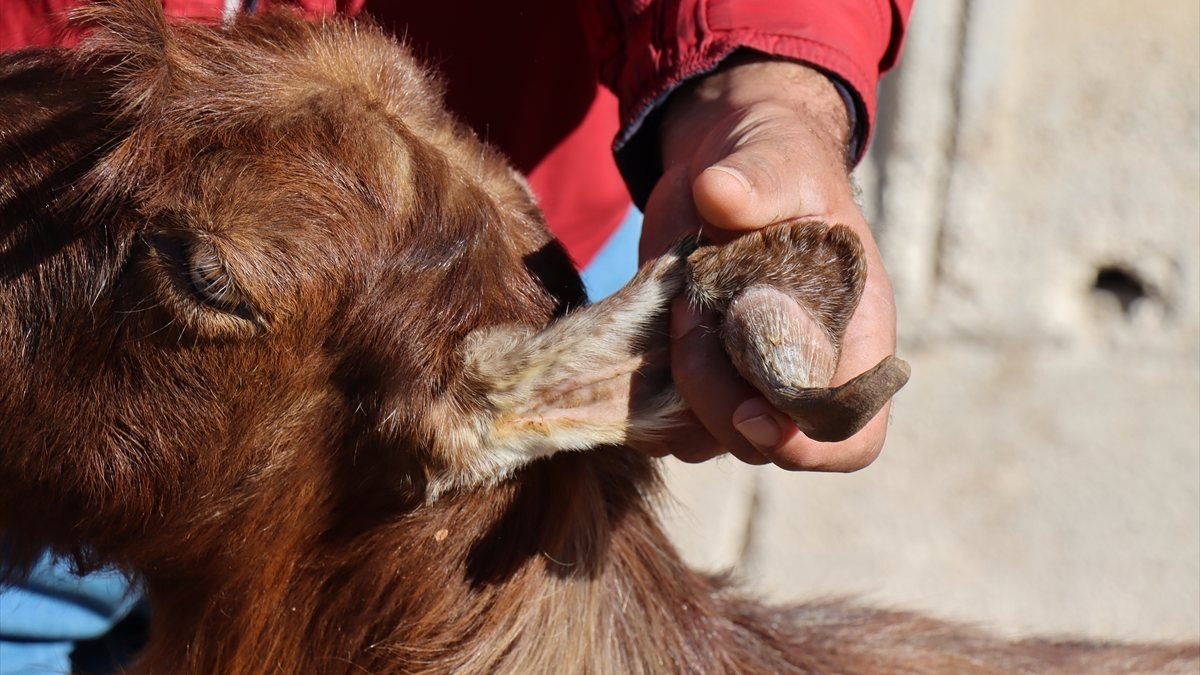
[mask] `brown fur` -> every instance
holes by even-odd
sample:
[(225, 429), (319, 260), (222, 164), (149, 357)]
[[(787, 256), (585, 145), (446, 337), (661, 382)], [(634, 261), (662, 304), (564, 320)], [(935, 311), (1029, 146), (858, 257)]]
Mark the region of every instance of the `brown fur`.
[(113, 563), (143, 582), (155, 616), (150, 641), (132, 673), (239, 673), (1080, 672), (1195, 671), (1199, 650), (1037, 642), (1009, 644), (927, 618), (829, 603), (773, 611), (745, 601), (682, 564), (651, 514), (658, 476), (650, 460), (622, 446), (553, 455), (491, 482), (453, 485), (432, 501), (429, 489), (459, 458), (436, 451), (446, 415), (487, 409), (487, 396), (464, 370), (460, 346), (481, 331), (519, 324), (535, 331), (583, 302), (582, 289), (562, 249), (546, 232), (525, 186), (500, 158), (442, 112), (437, 88), (401, 47), (369, 27), (272, 15), (220, 27), (167, 26), (153, 1), (91, 10), (98, 31), (80, 52), (39, 51), (0, 57), (0, 523), (17, 574), (44, 546), (88, 566)]

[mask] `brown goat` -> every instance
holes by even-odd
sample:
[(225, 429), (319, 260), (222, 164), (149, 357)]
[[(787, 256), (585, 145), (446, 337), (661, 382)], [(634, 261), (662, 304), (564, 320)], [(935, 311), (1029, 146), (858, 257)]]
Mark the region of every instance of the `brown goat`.
[[(721, 582), (686, 569), (656, 523), (652, 502), (658, 481), (654, 463), (627, 445), (665, 433), (682, 407), (660, 362), (667, 300), (681, 292), (726, 311), (726, 342), (740, 368), (814, 436), (845, 437), (903, 383), (906, 370), (892, 359), (841, 389), (816, 389), (836, 359), (837, 337), (862, 285), (857, 242), (845, 229), (806, 222), (777, 228), (719, 249), (681, 246), (647, 267), (617, 297), (585, 308), (581, 284), (563, 250), (546, 232), (528, 190), (506, 163), (443, 113), (437, 89), (401, 46), (368, 26), (267, 15), (223, 26), (167, 25), (153, 1), (90, 10), (97, 32), (78, 52), (36, 51), (0, 57), (0, 525), (17, 574), (45, 547), (88, 566), (113, 563), (142, 582), (155, 614), (150, 640), (131, 673), (371, 673), (1196, 672), (1200, 649), (1028, 641), (1008, 643), (919, 616), (830, 603), (771, 610), (740, 599)], [(813, 318), (805, 321), (773, 313), (759, 286), (780, 287), (803, 301)], [(810, 374), (778, 349), (823, 350), (825, 363)], [(774, 344), (775, 333), (801, 340), (798, 348)]]

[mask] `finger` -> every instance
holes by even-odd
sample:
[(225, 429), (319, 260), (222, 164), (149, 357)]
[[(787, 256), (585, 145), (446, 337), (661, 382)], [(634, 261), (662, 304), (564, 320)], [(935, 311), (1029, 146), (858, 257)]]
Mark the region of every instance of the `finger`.
[(666, 449), (673, 455), (685, 463), (702, 463), (726, 452), (693, 415), (689, 411), (682, 426), (671, 434), (671, 438), (666, 441)]
[(696, 418), (721, 447), (747, 463), (760, 464), (768, 461), (750, 441), (735, 429), (732, 423), (733, 411), (746, 400), (758, 397), (757, 391), (740, 377), (728, 360), (715, 329), (716, 323), (712, 314), (697, 315), (684, 299), (677, 299), (672, 306), (671, 368), (678, 390), (688, 403)]
[(821, 443), (808, 438), (798, 431), (783, 414), (770, 407), (764, 399), (746, 401), (733, 415), (735, 424), (764, 415), (770, 416), (774, 422), (787, 430), (782, 439), (775, 447), (761, 448), (760, 453), (785, 470), (800, 471), (851, 472), (866, 467), (879, 456), (885, 441), (890, 403), (884, 406), (879, 413), (861, 430), (851, 438), (837, 443)]
[(747, 451), (742, 448), (726, 449), (693, 414), (691, 423), (676, 431), (667, 443), (670, 453), (685, 463), (702, 463), (725, 454), (731, 454), (741, 462), (752, 465), (764, 465), (772, 461), (757, 451)]

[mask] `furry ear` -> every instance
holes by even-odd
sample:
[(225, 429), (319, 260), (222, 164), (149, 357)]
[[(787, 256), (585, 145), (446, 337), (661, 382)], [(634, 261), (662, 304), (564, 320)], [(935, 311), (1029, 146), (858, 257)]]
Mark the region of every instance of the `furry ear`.
[(439, 436), (440, 441), (450, 440), (438, 453), (451, 468), (450, 484), (468, 484), (497, 480), (528, 461), (564, 450), (580, 450), (606, 445), (656, 440), (669, 430), (685, 407), (670, 383), (666, 345), (668, 305), (682, 291), (687, 253), (695, 247), (693, 242), (682, 242), (664, 256), (644, 266), (630, 283), (615, 295), (570, 313), (539, 332), (526, 327), (505, 326), (482, 329), (469, 335), (459, 350), (470, 388), (483, 396), (485, 412), (463, 422), (461, 412), (442, 411), (438, 419), (458, 421), (457, 429)]

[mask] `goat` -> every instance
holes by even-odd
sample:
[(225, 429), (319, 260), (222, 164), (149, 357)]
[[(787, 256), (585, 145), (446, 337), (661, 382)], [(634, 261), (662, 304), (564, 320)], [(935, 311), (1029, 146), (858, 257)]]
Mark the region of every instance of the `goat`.
[[(1080, 672), (1195, 672), (1200, 649), (1037, 641), (1009, 643), (920, 616), (831, 602), (770, 610), (738, 597), (725, 581), (687, 570), (656, 523), (652, 504), (659, 479), (653, 461), (629, 446), (662, 437), (684, 409), (661, 358), (667, 301), (680, 293), (725, 312), (725, 342), (738, 367), (815, 438), (847, 437), (904, 383), (908, 371), (893, 358), (838, 389), (825, 386), (864, 275), (857, 240), (844, 228), (809, 222), (782, 225), (716, 249), (685, 242), (649, 265), (618, 295), (590, 307), (564, 250), (546, 231), (524, 181), (498, 155), (443, 113), (436, 83), (400, 45), (369, 26), (268, 14), (220, 26), (168, 25), (153, 0), (94, 7), (83, 14), (96, 30), (79, 51), (34, 50), (0, 58), (0, 518), (12, 574), (20, 574), (44, 548), (72, 557), (81, 569), (111, 563), (140, 580), (153, 610), (153, 627), (133, 673), (249, 673)], [(768, 288), (801, 299), (806, 316), (786, 315)]]

